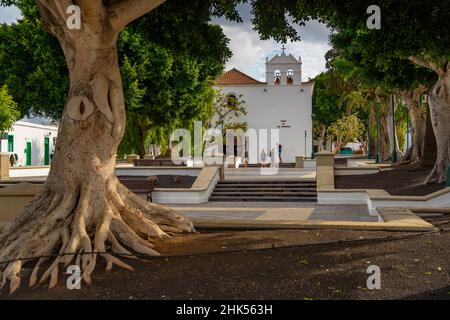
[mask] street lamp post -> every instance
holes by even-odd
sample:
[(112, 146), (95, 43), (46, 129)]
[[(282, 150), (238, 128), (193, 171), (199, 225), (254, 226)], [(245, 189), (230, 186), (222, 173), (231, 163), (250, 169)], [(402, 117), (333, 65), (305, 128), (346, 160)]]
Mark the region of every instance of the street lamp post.
[(406, 133), (407, 143), (406, 150), (409, 150), (410, 146), (410, 126), (409, 113), (409, 109), (406, 113), (406, 129), (407, 127)]
[[(223, 115), (221, 115), (221, 132), (223, 141), (222, 142), (222, 151), (223, 155), (222, 162), (222, 168), (220, 176), (220, 180), (223, 181), (225, 180), (225, 170), (226, 152), (226, 146), (224, 134), (225, 132), (224, 125), (225, 127), (225, 116)], [(225, 145), (225, 149), (224, 147)]]
[(369, 112), (368, 123), (368, 138), (367, 153), (368, 159), (372, 159), (371, 148), (371, 123), (370, 118), (371, 112)]
[(376, 155), (376, 163), (380, 163), (381, 162), (380, 147), (380, 141), (381, 143), (380, 136), (380, 106), (377, 106), (377, 111), (376, 109), (377, 117), (377, 143), (376, 150), (377, 148)]
[(393, 139), (392, 146), (393, 144), (392, 157), (392, 163), (398, 162), (397, 161), (397, 154), (396, 135), (395, 114), (395, 98), (393, 94), (391, 96), (391, 101), (392, 119), (392, 125), (393, 135)]

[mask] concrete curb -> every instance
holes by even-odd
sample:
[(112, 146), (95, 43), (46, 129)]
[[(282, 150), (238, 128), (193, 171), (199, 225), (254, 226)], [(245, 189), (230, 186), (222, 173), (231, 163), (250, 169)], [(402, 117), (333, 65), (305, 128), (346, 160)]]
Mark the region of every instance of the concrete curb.
[(232, 219), (225, 220), (192, 218), (195, 227), (200, 230), (202, 229), (215, 230), (219, 229), (242, 230), (279, 229), (339, 229), (377, 231), (387, 231), (428, 232), (438, 230), (433, 226), (412, 213), (405, 217), (400, 214), (384, 214), (392, 221), (380, 222), (364, 222), (342, 221), (279, 221)]

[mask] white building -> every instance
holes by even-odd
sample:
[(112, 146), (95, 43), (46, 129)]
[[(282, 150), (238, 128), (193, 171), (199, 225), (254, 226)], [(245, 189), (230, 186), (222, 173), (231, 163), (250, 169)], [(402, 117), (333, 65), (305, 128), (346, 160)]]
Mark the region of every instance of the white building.
[(39, 124), (23, 121), (19, 121), (14, 124), (11, 130), (5, 133), (1, 137), (0, 152), (18, 155), (17, 156), (16, 166), (36, 166), (49, 165), (53, 154), (57, 135), (58, 135), (58, 127), (56, 126)]
[[(247, 121), (249, 129), (256, 129), (256, 133), (261, 129), (279, 129), (279, 142), (282, 146), (282, 158), (284, 163), (294, 163), (296, 155), (310, 157), (312, 150), (312, 104), (313, 82), (302, 82), (302, 62), (291, 55), (287, 55), (284, 53), (266, 61), (266, 82), (261, 82), (235, 69), (226, 72), (215, 81), (215, 88), (221, 90), (223, 94), (231, 95), (237, 98), (241, 95), (248, 113), (242, 121)], [(270, 146), (271, 139), (270, 133), (266, 143), (260, 136), (257, 148), (259, 156), (263, 148), (268, 155), (274, 145)], [(250, 155), (250, 163), (260, 162), (254, 158)], [(255, 146), (249, 145), (247, 150), (256, 150)]]

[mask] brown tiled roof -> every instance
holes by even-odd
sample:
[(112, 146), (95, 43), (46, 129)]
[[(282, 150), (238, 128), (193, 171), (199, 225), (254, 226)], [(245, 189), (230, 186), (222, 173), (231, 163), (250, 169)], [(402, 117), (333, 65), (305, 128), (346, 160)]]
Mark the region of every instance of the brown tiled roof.
[(262, 84), (266, 84), (263, 82), (261, 82), (249, 76), (234, 68), (227, 72), (226, 72), (217, 78), (214, 83), (216, 85), (243, 85)]

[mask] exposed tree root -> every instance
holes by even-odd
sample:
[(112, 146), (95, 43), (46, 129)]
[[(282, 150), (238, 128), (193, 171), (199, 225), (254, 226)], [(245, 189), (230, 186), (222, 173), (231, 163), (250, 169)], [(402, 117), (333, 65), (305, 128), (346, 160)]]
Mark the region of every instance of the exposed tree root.
[(10, 294), (18, 289), (21, 281), (20, 273), (24, 263), (21, 259), (31, 257), (39, 257), (53, 255), (56, 251), (60, 254), (55, 258), (47, 269), (40, 275), (41, 266), (49, 258), (40, 258), (32, 271), (29, 281), (29, 287), (49, 280), (49, 289), (57, 284), (60, 264), (66, 268), (71, 264), (77, 264), (82, 270), (82, 279), (89, 284), (99, 256), (106, 261), (106, 270), (111, 270), (114, 265), (129, 270), (134, 269), (113, 255), (115, 253), (133, 258), (133, 252), (150, 256), (160, 255), (154, 248), (154, 242), (174, 234), (194, 232), (193, 224), (171, 209), (147, 202), (130, 192), (113, 177), (102, 190), (94, 189), (89, 186), (85, 186), (74, 192), (63, 194), (46, 189), (21, 211), (15, 221), (8, 225), (0, 235), (0, 262), (16, 260), (0, 266), (0, 289), (10, 282)]

